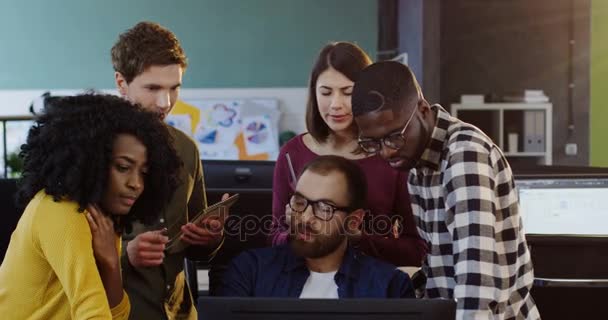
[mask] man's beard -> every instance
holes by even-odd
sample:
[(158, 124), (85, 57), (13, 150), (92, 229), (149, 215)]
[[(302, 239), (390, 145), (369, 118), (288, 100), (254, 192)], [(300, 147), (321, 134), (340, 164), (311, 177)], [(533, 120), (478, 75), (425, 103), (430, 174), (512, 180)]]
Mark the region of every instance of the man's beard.
[[(312, 258), (312, 259), (324, 257), (332, 253), (338, 249), (345, 239), (346, 235), (340, 232), (340, 229), (329, 235), (321, 235), (309, 228), (307, 228), (302, 224), (298, 224), (295, 228), (290, 231), (289, 238), (289, 243), (291, 248), (296, 255), (306, 258)], [(297, 230), (306, 230), (308, 233), (313, 235), (313, 240), (311, 243), (297, 238)]]

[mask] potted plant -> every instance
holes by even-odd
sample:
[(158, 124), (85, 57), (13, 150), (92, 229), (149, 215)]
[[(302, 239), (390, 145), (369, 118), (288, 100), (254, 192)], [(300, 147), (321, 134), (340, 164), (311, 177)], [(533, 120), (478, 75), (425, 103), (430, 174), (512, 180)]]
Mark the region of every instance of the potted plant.
[(23, 160), (20, 156), (18, 151), (14, 151), (16, 152), (12, 152), (7, 155), (7, 176), (9, 178), (18, 178), (21, 176), (23, 169)]

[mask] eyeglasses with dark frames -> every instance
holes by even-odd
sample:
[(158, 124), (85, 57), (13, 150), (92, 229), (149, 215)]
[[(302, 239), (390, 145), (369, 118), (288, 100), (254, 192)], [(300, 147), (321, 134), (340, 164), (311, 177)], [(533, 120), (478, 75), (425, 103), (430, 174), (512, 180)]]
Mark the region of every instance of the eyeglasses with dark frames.
[(376, 139), (374, 138), (359, 138), (358, 143), (361, 149), (367, 153), (371, 154), (375, 154), (381, 151), (382, 147), (382, 144), (392, 149), (397, 150), (401, 148), (406, 144), (407, 140), (405, 133), (408, 127), (417, 111), (417, 108), (415, 108), (403, 128), (400, 132), (393, 133), (381, 138)]
[(327, 202), (327, 200), (320, 200), (314, 201), (309, 199), (298, 193), (294, 193), (290, 199), (289, 203), (289, 207), (296, 213), (301, 214), (311, 205), (313, 210), (313, 215), (317, 218), (324, 221), (328, 221), (332, 219), (336, 211), (342, 211), (348, 213), (353, 209), (349, 207), (342, 207), (336, 206)]

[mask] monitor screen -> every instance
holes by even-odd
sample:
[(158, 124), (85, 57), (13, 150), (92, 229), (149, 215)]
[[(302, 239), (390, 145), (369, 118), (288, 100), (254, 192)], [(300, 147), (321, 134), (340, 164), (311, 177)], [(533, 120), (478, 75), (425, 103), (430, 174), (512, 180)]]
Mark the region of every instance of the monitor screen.
[(344, 319), (387, 320), (395, 319), (404, 320), (422, 319), (431, 320), (447, 319), (451, 320), (455, 318), (456, 303), (454, 300), (434, 299), (309, 299), (283, 298), (246, 298), (200, 297), (198, 301), (199, 319), (237, 319), (292, 320), (297, 319), (308, 320), (312, 319), (319, 320), (340, 320)]
[(549, 235), (608, 236), (608, 195), (608, 178), (604, 177), (600, 178), (572, 178), (547, 178), (515, 179), (518, 189), (521, 215), (523, 219), (524, 229), (527, 234)]

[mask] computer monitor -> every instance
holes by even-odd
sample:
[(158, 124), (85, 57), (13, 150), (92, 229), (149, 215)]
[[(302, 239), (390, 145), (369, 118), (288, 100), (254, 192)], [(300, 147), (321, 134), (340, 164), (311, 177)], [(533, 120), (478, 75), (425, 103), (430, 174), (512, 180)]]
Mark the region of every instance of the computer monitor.
[[(239, 199), (230, 209), (230, 215), (226, 222), (224, 232), (225, 240), (221, 250), (216, 254), (211, 263), (214, 267), (214, 275), (209, 277), (209, 294), (214, 294), (215, 290), (221, 285), (221, 279), (223, 271), (231, 260), (244, 250), (266, 246), (272, 220), (272, 184), (275, 161), (212, 160), (202, 160), (207, 198), (209, 205), (218, 202), (224, 193), (232, 194), (239, 193)], [(197, 263), (198, 268), (206, 269), (211, 267), (203, 263)], [(193, 278), (192, 283), (196, 283)]]
[(608, 185), (608, 177), (604, 175), (549, 175), (545, 176), (532, 176), (516, 178), (516, 185), (518, 189), (521, 217), (522, 215), (525, 234), (546, 236), (548, 235), (581, 237), (608, 236)]
[(269, 228), (272, 217), (272, 184), (275, 161), (269, 161), (207, 160), (202, 161), (204, 171), (206, 191), (209, 205), (219, 201), (224, 193), (232, 194), (239, 193), (239, 200), (230, 208), (230, 216), (226, 222), (225, 234), (229, 241), (225, 245), (222, 255), (229, 253), (228, 259), (245, 249), (265, 246), (269, 232)]
[[(546, 318), (565, 319), (575, 318), (588, 319), (598, 318), (596, 306), (601, 304), (608, 291), (601, 287), (602, 280), (608, 278), (608, 258), (605, 253), (608, 249), (608, 207), (606, 203), (608, 196), (608, 168), (569, 168), (565, 170), (552, 169), (552, 172), (532, 172), (516, 175), (515, 181), (519, 191), (520, 207), (534, 269), (535, 282), (531, 292), (540, 311)], [(600, 286), (596, 283), (595, 279), (599, 280)]]
[(450, 320), (455, 319), (456, 302), (452, 300), (436, 299), (431, 300), (409, 299), (309, 299), (283, 298), (256, 298), (234, 297), (200, 297), (198, 301), (199, 320), (216, 319), (228, 319), (251, 320), (257, 319), (270, 320), (312, 320), (354, 320), (359, 319), (364, 320), (423, 320)]

